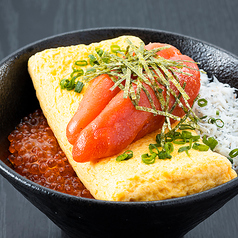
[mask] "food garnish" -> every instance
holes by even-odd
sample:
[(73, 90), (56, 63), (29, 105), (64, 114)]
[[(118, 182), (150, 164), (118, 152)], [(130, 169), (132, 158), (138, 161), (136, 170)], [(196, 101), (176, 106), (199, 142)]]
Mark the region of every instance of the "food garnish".
[[(146, 51), (144, 43), (141, 43), (140, 47), (136, 47), (128, 38), (127, 40), (129, 45), (126, 50), (121, 50), (119, 46), (115, 45), (110, 46), (112, 53), (96, 48), (94, 53), (89, 55), (89, 62), (92, 67), (85, 72), (80, 68), (73, 67), (73, 72), (70, 77), (71, 79), (65, 79), (61, 80), (62, 89), (71, 89), (70, 85), (75, 85), (79, 82), (83, 83), (88, 82), (100, 75), (107, 74), (112, 78), (114, 85), (111, 89), (112, 91), (117, 87), (124, 91), (124, 98), (130, 97), (131, 100), (136, 109), (144, 111), (151, 112), (156, 115), (162, 115), (179, 121), (181, 119), (164, 110), (157, 110), (149, 92), (143, 85), (144, 83), (150, 86), (153, 90), (160, 103), (162, 108), (168, 108), (168, 102), (161, 95), (163, 89), (159, 87), (158, 83), (166, 88), (168, 92), (175, 96), (176, 94), (169, 84), (169, 80), (173, 83), (184, 99), (185, 103), (188, 108), (186, 110), (192, 111), (187, 101), (189, 97), (180, 84), (175, 72), (191, 76), (192, 74), (178, 70), (184, 67), (190, 68), (188, 65), (184, 64), (185, 60), (170, 60), (162, 57), (158, 57), (158, 52), (171, 47), (170, 45)], [(151, 107), (142, 107), (138, 105), (140, 98), (140, 90), (144, 90), (150, 102)], [(87, 60), (80, 60), (75, 62), (75, 66), (84, 66), (88, 65)], [(183, 107), (184, 107), (178, 98), (175, 103)], [(132, 85), (133, 84), (137, 85), (137, 91), (136, 93)], [(77, 83), (74, 81), (81, 76)], [(80, 64), (77, 62), (84, 62), (84, 64)]]
[(116, 160), (117, 161), (119, 161), (117, 162), (127, 160), (133, 157), (133, 151), (129, 150), (126, 151), (122, 154), (117, 157)]
[(206, 135), (204, 135), (202, 139), (203, 143), (210, 147), (211, 151), (212, 149), (213, 151), (218, 143), (218, 141), (213, 137), (209, 137), (208, 139)]
[[(164, 152), (165, 141), (164, 137), (166, 129), (172, 130), (171, 124), (175, 121), (179, 121), (176, 129), (188, 118), (194, 122), (198, 119), (191, 109), (191, 107), (197, 95), (198, 89), (200, 84), (195, 80), (199, 77), (199, 73), (196, 63), (190, 58), (181, 54), (176, 48), (166, 45), (147, 50), (143, 42), (139, 47), (133, 45), (131, 41), (127, 39), (128, 46), (125, 50), (121, 50), (119, 46), (113, 45), (111, 48), (112, 53), (96, 48), (94, 53), (89, 55), (88, 63), (92, 66), (82, 76), (83, 70), (80, 68), (75, 69), (78, 64), (73, 67), (73, 72), (69, 81), (63, 79), (60, 83), (66, 82), (70, 85), (76, 85), (79, 82), (84, 83), (88, 83), (101, 75), (108, 75), (114, 84), (110, 89), (105, 90), (104, 94), (119, 88), (123, 93), (122, 99), (119, 92), (110, 102), (110, 106), (116, 97), (124, 106), (124, 99), (129, 99), (136, 110), (149, 113), (154, 116), (144, 115), (140, 125), (145, 125), (145, 128), (133, 129), (130, 137), (123, 135), (122, 144), (114, 142), (121, 145), (116, 148), (102, 149), (102, 154), (97, 150), (97, 156), (92, 153), (86, 155), (86, 149), (85, 145), (96, 143), (95, 148), (101, 148), (104, 146), (102, 142), (95, 141), (95, 136), (90, 138), (90, 134), (95, 133), (97, 126), (85, 125), (81, 125), (81, 122), (76, 122), (73, 117), (67, 128), (68, 141), (74, 145), (73, 153), (73, 157), (78, 158), (84, 155), (84, 159), (75, 159), (79, 162), (84, 162), (88, 160), (94, 160), (96, 157), (101, 158), (117, 153), (133, 141), (142, 137), (146, 134), (162, 126), (161, 135), (161, 144)], [(196, 85), (195, 92), (188, 94), (186, 90), (188, 91), (193, 77)], [(94, 118), (104, 127), (107, 127), (103, 121), (98, 119), (98, 117), (94, 117), (87, 121), (94, 123)], [(110, 137), (106, 131), (101, 136), (101, 140), (107, 141)], [(169, 53), (168, 58), (160, 56), (160, 52), (166, 52), (167, 48)], [(117, 114), (114, 108), (110, 109), (121, 121), (124, 116)], [(99, 110), (95, 116), (102, 115)], [(128, 111), (134, 112), (127, 105)], [(105, 113), (106, 108), (103, 112), (106, 116), (110, 114)], [(184, 115), (187, 115), (182, 119), (180, 118)], [(80, 63), (85, 61), (75, 61)], [(78, 82), (74, 82), (78, 77)], [(70, 137), (74, 137), (73, 141)]]
[(207, 104), (207, 100), (203, 98), (202, 98), (197, 101), (199, 102), (197, 102), (200, 107), (205, 107)]
[(217, 127), (221, 128), (225, 125), (224, 124), (223, 120), (219, 118), (217, 119), (213, 118), (209, 118), (208, 121), (208, 123), (215, 124), (216, 124)]
[(142, 157), (142, 161), (147, 164), (151, 164), (154, 163), (156, 158), (161, 159), (170, 159), (172, 158), (171, 154), (174, 150), (173, 144), (177, 144), (182, 145), (178, 150), (179, 153), (185, 152), (189, 157), (189, 150), (192, 149), (200, 151), (206, 151), (210, 148), (212, 150), (214, 149), (218, 142), (213, 137), (209, 137), (208, 140), (205, 135), (202, 140), (203, 143), (197, 143), (200, 139), (200, 135), (193, 135), (191, 132), (180, 128), (187, 128), (185, 129), (195, 130), (195, 128), (186, 124), (186, 126), (185, 127), (181, 126), (178, 128), (182, 131), (181, 132), (177, 131), (171, 131), (165, 134), (165, 143), (163, 147), (162, 148), (161, 141), (161, 134), (157, 134), (156, 139), (157, 144), (150, 144), (149, 147), (150, 154), (144, 154), (140, 157)]

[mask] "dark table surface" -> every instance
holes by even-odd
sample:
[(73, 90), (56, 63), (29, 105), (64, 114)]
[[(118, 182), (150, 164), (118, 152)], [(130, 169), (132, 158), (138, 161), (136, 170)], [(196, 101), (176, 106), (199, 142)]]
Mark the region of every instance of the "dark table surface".
[[(0, 0), (0, 60), (21, 47), (40, 39), (57, 34), (70, 31), (89, 28), (104, 27), (138, 27), (164, 30), (191, 36), (209, 42), (235, 54), (238, 55), (237, 38), (238, 40), (238, 0), (148, 0), (146, 1), (140, 0), (40, 0)], [(47, 237), (52, 238), (67, 237), (62, 231), (9, 184), (4, 178), (0, 176), (0, 238), (43, 238)], [(230, 237), (233, 238), (238, 237), (238, 197), (235, 197), (218, 211), (187, 234), (185, 238), (199, 237), (218, 238)]]

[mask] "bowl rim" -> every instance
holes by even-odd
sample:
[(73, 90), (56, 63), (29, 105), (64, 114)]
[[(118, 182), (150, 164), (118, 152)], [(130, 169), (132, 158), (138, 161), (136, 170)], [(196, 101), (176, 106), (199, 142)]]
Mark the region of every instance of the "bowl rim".
[(94, 28), (88, 28), (77, 30), (69, 31), (45, 37), (27, 44), (19, 48), (8, 55), (4, 57), (0, 60), (0, 66), (4, 64), (4, 62), (5, 62), (11, 58), (18, 55), (20, 51), (25, 51), (29, 48), (38, 44), (48, 41), (52, 40), (56, 38), (72, 35), (85, 32), (92, 32), (110, 30), (114, 31), (115, 30), (142, 31), (153, 32), (175, 36), (187, 39), (198, 42), (198, 43), (202, 43), (225, 53), (237, 59), (238, 61), (238, 55), (236, 55), (232, 53), (231, 52), (204, 40), (201, 40), (195, 37), (190, 36), (183, 34), (180, 33), (163, 30), (151, 28), (129, 27), (98, 27)]
[[(208, 196), (216, 196), (217, 194), (224, 193), (229, 190), (234, 189), (238, 186), (238, 177), (231, 180), (223, 184), (205, 191), (194, 194), (181, 197), (168, 199), (164, 200), (146, 201), (135, 201), (131, 202), (127, 201), (113, 201), (101, 200), (79, 197), (56, 191), (45, 187), (29, 180), (16, 172), (8, 166), (0, 159), (0, 174), (8, 180), (11, 180), (22, 186), (45, 193), (49, 194), (50, 196), (57, 195), (61, 199), (68, 199), (75, 202), (79, 202), (94, 203), (100, 205), (104, 205), (129, 206), (127, 205), (134, 206), (154, 205), (161, 206), (170, 206), (174, 204), (185, 204), (194, 203), (194, 201), (202, 200)], [(57, 38), (62, 38), (66, 36), (71, 36), (85, 32), (90, 33), (88, 32), (94, 33), (98, 31), (107, 31), (109, 30), (114, 31), (118, 30), (139, 31), (145, 31), (149, 33), (153, 33), (164, 34), (191, 40), (195, 42), (204, 44), (219, 51), (223, 52), (227, 54), (234, 59), (238, 60), (238, 56), (217, 46), (202, 40), (182, 34), (172, 32), (163, 30), (149, 28), (131, 27), (100, 27), (96, 28), (89, 28), (78, 30), (70, 31), (54, 35), (40, 39), (24, 46), (18, 49), (12, 53), (5, 57), (0, 61), (0, 68), (8, 61), (17, 59), (20, 55), (24, 55), (29, 49), (42, 43), (46, 43), (47, 41), (51, 41)]]

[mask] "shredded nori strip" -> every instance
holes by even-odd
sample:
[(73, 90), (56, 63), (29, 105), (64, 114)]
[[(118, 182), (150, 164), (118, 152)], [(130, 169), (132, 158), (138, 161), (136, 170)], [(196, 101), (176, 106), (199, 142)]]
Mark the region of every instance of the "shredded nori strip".
[[(160, 115), (165, 116), (165, 121), (162, 127), (161, 134), (161, 142), (163, 147), (165, 143), (164, 139), (166, 129), (169, 129), (169, 133), (174, 132), (189, 118), (194, 124), (198, 119), (192, 110), (188, 102), (189, 97), (185, 91), (185, 84), (181, 86), (175, 72), (191, 76), (193, 75), (181, 71), (182, 67), (191, 68), (184, 64), (184, 60), (169, 60), (157, 55), (156, 53), (171, 46), (170, 45), (150, 50), (146, 50), (143, 41), (138, 48), (128, 38), (127, 41), (128, 45), (126, 50), (121, 50), (119, 46), (113, 44), (111, 47), (112, 52), (108, 52), (98, 48), (90, 55), (88, 61), (92, 66), (82, 75), (80, 70), (73, 68), (75, 73), (80, 76), (73, 78), (76, 79), (83, 84), (88, 82), (101, 74), (108, 74), (114, 82), (114, 86), (110, 89), (113, 90), (117, 87), (124, 91), (123, 97), (125, 98), (129, 97), (136, 109), (152, 113), (155, 115)], [(139, 106), (141, 90), (144, 91), (150, 103), (150, 107)], [(156, 109), (152, 96), (146, 88), (145, 85), (150, 86), (159, 101), (161, 106), (161, 110)], [(173, 111), (178, 104), (185, 111), (185, 116), (181, 118), (172, 114)], [(175, 99), (175, 103), (170, 110), (169, 108), (169, 101), (171, 94)], [(172, 130), (170, 119), (178, 120), (179, 122)], [(171, 82), (179, 92), (178, 96), (170, 86)], [(161, 84), (166, 90), (166, 94), (164, 99), (163, 93), (163, 89), (159, 88)], [(78, 67), (78, 62), (85, 62), (81, 60), (75, 63)], [(182, 104), (181, 99), (183, 99), (185, 106)]]

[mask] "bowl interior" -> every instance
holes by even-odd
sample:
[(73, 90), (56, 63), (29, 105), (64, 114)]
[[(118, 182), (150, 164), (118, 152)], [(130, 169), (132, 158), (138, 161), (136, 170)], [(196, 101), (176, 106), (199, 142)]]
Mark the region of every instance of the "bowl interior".
[[(0, 165), (0, 173), (10, 181), (17, 189), (63, 229), (65, 229), (65, 224), (60, 225), (64, 219), (61, 216), (61, 222), (57, 222), (52, 210), (48, 212), (49, 206), (44, 205), (41, 200), (34, 196), (39, 195), (43, 198), (46, 199), (52, 198), (49, 203), (53, 208), (52, 197), (54, 197), (60, 205), (62, 201), (76, 205), (82, 209), (78, 212), (82, 215), (85, 208), (82, 208), (82, 204), (88, 208), (88, 212), (93, 216), (95, 211), (92, 207), (101, 211), (106, 207), (110, 207), (119, 213), (126, 209), (125, 211), (131, 211), (129, 218), (122, 215), (123, 219), (131, 221), (135, 215), (143, 214), (145, 216), (150, 212), (156, 222), (156, 209), (161, 209), (162, 214), (166, 217), (166, 213), (171, 210), (170, 208), (178, 209), (178, 214), (181, 215), (180, 209), (184, 208), (184, 206), (191, 206), (195, 204), (203, 204), (207, 211), (195, 221), (195, 216), (187, 214), (192, 222), (187, 228), (183, 230), (181, 234), (185, 233), (220, 207), (231, 198), (236, 195), (235, 188), (238, 184), (237, 179), (218, 187), (202, 193), (182, 198), (163, 201), (147, 202), (137, 202), (132, 204), (126, 203), (117, 203), (78, 198), (59, 193), (42, 187), (31, 182), (16, 173), (9, 167), (10, 165), (7, 160), (9, 143), (7, 137), (22, 118), (37, 109), (39, 106), (32, 83), (27, 70), (27, 62), (30, 56), (45, 49), (62, 46), (74, 45), (82, 43), (87, 44), (123, 35), (132, 35), (140, 37), (145, 43), (154, 42), (168, 43), (180, 49), (183, 54), (187, 54), (199, 63), (199, 67), (203, 69), (210, 75), (214, 75), (221, 81), (229, 84), (234, 87), (238, 88), (238, 58), (231, 54), (210, 44), (188, 37), (167, 32), (154, 30), (131, 28), (105, 28), (101, 29), (95, 29), (73, 32), (56, 36), (42, 40), (22, 48), (5, 59), (0, 64)], [(208, 200), (215, 197), (218, 199), (217, 206), (209, 210), (213, 203)], [(176, 231), (181, 230), (181, 224)], [(148, 225), (152, 231), (155, 229)], [(176, 219), (178, 224), (179, 215)], [(71, 231), (75, 229), (71, 227)]]

